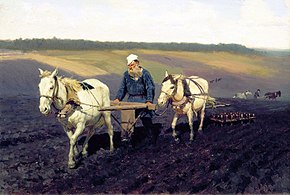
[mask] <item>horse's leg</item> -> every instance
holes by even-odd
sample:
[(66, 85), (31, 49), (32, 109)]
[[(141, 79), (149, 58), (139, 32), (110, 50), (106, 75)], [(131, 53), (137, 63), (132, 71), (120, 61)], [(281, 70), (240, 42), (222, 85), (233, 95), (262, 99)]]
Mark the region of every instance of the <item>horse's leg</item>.
[(88, 129), (88, 133), (85, 140), (83, 144), (82, 151), (82, 156), (87, 156), (88, 152), (87, 150), (88, 148), (88, 142), (90, 139), (94, 134), (94, 126), (93, 126)]
[(188, 120), (190, 129), (190, 141), (193, 141), (194, 136), (193, 125), (193, 112), (191, 108), (187, 113)]
[[(71, 138), (73, 135), (73, 131), (72, 130), (68, 130), (70, 131), (66, 132), (69, 138), (70, 141), (71, 139)], [(76, 144), (73, 148), (73, 150), (74, 154), (78, 154), (78, 147), (77, 149)]]
[(72, 134), (72, 127), (68, 125), (67, 127), (63, 122), (59, 120), (59, 121), (61, 124), (63, 128), (63, 129), (67, 135), (69, 139), (71, 138)]
[[(67, 127), (64, 125), (62, 125), (63, 128), (69, 139), (70, 140), (73, 134), (73, 132), (72, 127)], [(74, 153), (77, 154), (78, 152), (77, 147), (74, 147)]]
[(113, 127), (111, 121), (111, 112), (107, 111), (104, 111), (103, 114), (105, 123), (108, 129), (108, 132), (110, 140), (110, 151), (113, 151), (114, 150), (113, 137)]
[(175, 129), (178, 118), (178, 114), (176, 113), (175, 112), (173, 119), (172, 124), (171, 124), (173, 132), (172, 135), (177, 142), (178, 140), (179, 139), (175, 137), (177, 136)]
[(85, 127), (85, 124), (83, 123), (79, 123), (78, 122), (77, 127), (73, 135), (71, 136), (70, 141), (70, 147), (69, 156), (68, 167), (70, 168), (74, 168), (76, 164), (74, 158), (77, 153), (75, 153), (75, 149), (77, 140), (80, 135), (82, 134)]
[(201, 134), (202, 131), (203, 124), (205, 113), (205, 106), (206, 108), (205, 102), (200, 112), (200, 124), (198, 130)]

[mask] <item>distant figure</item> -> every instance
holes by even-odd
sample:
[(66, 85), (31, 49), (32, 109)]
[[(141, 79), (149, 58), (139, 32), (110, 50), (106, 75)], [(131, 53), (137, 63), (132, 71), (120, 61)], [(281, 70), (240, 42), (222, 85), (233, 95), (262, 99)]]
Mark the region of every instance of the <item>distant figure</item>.
[(254, 98), (257, 99), (260, 97), (260, 89), (256, 89), (258, 90), (254, 93)]
[(215, 78), (214, 80), (210, 80), (210, 83), (218, 82), (223, 78)]
[(221, 80), (223, 78), (216, 78), (215, 82), (216, 81), (217, 82)]
[(246, 92), (240, 93), (236, 93), (233, 97), (233, 98), (242, 99), (247, 99), (248, 96), (253, 94), (251, 93), (253, 92), (251, 92), (247, 90)]
[(281, 97), (281, 91), (280, 90), (276, 92), (268, 92), (264, 94), (265, 99), (267, 99), (267, 98), (272, 100), (276, 100), (276, 99), (278, 96)]

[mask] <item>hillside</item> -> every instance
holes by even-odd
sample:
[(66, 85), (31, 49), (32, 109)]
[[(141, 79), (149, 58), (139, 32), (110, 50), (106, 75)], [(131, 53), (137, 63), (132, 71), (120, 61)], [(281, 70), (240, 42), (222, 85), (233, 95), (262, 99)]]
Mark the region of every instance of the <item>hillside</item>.
[[(249, 90), (254, 92), (259, 88), (263, 94), (269, 91), (282, 91), (282, 99), (286, 100), (290, 98), (289, 79), (290, 71), (289, 66), (290, 56), (270, 56), (242, 55), (223, 52), (213, 52), (209, 53), (201, 52), (169, 51), (145, 50), (132, 50), (134, 51), (120, 50), (92, 51), (36, 51), (28, 53), (13, 53), (13, 55), (4, 55), (0, 56), (1, 62), (1, 84), (0, 88), (3, 95), (13, 90), (14, 87), (5, 89), (6, 84), (16, 86), (18, 82), (22, 86), (25, 79), (36, 78), (38, 73), (37, 66), (47, 65), (44, 67), (51, 70), (57, 67), (63, 71), (65, 77), (70, 75), (76, 78), (83, 78), (94, 77), (101, 78), (112, 84), (119, 79), (126, 68), (126, 56), (130, 53), (135, 53), (139, 55), (142, 66), (150, 71), (157, 85), (162, 81), (165, 70), (167, 70), (171, 73), (181, 73), (188, 76), (193, 75), (197, 75), (211, 81), (221, 78), (219, 82), (212, 82), (210, 88), (210, 92), (212, 96), (221, 97), (232, 97), (234, 93)], [(28, 72), (33, 77), (25, 78), (22, 73)], [(13, 82), (9, 73), (12, 69), (15, 75)], [(38, 78), (33, 81), (26, 81), (29, 83), (38, 82)], [(14, 64), (8, 66), (7, 64)]]

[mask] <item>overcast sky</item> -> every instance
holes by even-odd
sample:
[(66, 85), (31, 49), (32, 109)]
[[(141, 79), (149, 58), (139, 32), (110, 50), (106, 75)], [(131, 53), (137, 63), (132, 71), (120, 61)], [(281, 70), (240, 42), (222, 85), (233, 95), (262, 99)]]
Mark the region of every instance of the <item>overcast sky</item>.
[(244, 45), (248, 47), (290, 49), (290, 0), (0, 0), (0, 39), (35, 38), (54, 38), (83, 39), (97, 41), (123, 41), (146, 42), (186, 42), (210, 44), (227, 43), (235, 43)]

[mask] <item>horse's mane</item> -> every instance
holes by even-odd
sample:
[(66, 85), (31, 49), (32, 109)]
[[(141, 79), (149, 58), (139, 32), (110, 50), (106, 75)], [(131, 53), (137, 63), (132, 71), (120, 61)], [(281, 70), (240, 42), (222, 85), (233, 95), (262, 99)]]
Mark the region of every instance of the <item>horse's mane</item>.
[(75, 79), (64, 77), (59, 79), (61, 80), (61, 83), (62, 81), (65, 85), (66, 86), (70, 88), (74, 91), (76, 91), (76, 92), (81, 90), (82, 89), (81, 82)]
[(47, 70), (46, 70), (42, 72), (43, 73), (38, 76), (41, 78), (42, 78), (50, 76), (50, 75), (53, 73)]
[[(74, 91), (76, 92), (81, 90), (82, 89), (81, 82), (75, 79), (64, 77), (59, 77), (59, 79), (65, 86), (69, 88), (69, 90)], [(41, 78), (42, 78), (50, 76), (53, 73), (47, 70), (46, 70), (42, 72), (43, 73), (38, 76)]]
[(171, 74), (169, 75), (163, 79), (162, 83), (168, 81), (166, 80), (171, 80), (171, 83), (174, 83), (174, 79), (178, 78), (179, 79), (183, 80), (187, 78), (187, 77), (181, 74)]

